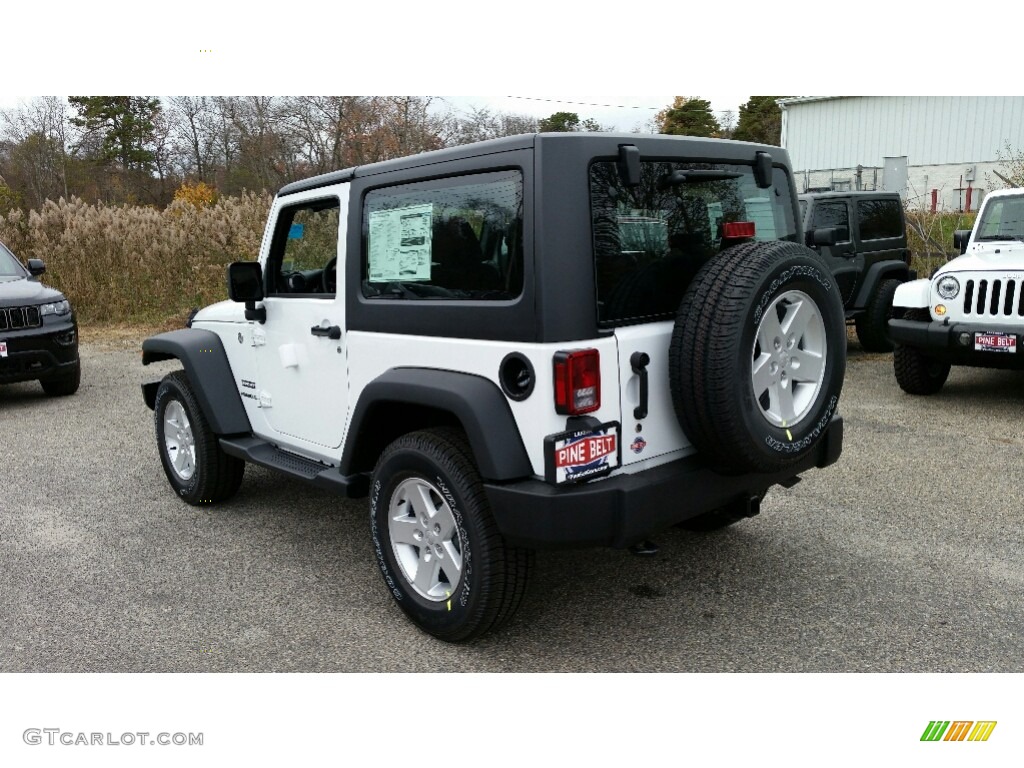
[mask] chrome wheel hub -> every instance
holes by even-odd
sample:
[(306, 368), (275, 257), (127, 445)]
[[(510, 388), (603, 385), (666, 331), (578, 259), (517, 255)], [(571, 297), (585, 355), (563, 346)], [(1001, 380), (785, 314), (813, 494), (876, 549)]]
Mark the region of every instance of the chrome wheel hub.
[(451, 507), (435, 486), (421, 478), (410, 478), (399, 483), (391, 497), (388, 512), (388, 526), (390, 542), (401, 572), (407, 581), (420, 596), (435, 602), (447, 601), (454, 592), (462, 572), (463, 548)]
[(196, 466), (196, 448), (192, 429), (186, 413), (181, 403), (176, 400), (171, 400), (164, 411), (164, 447), (172, 469), (177, 477), (184, 482), (191, 479), (195, 472)]
[(817, 305), (806, 293), (793, 290), (776, 297), (761, 319), (755, 338), (752, 358), (751, 379), (754, 396), (765, 419), (776, 426), (788, 429), (803, 420), (814, 407), (824, 379), (827, 346), (824, 322)]

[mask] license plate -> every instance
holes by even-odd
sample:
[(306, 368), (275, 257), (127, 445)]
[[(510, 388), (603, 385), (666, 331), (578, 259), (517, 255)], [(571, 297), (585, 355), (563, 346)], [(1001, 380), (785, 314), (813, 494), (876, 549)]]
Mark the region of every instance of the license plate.
[(998, 333), (988, 333), (976, 332), (974, 338), (974, 347), (975, 351), (999, 352), (1004, 353), (1016, 353), (1017, 339), (1016, 334)]
[(0, 341), (0, 357), (7, 357), (8, 355), (7, 342)]
[(609, 422), (594, 428), (551, 435), (545, 438), (545, 477), (548, 482), (556, 484), (576, 482), (607, 474), (621, 463), (619, 422)]

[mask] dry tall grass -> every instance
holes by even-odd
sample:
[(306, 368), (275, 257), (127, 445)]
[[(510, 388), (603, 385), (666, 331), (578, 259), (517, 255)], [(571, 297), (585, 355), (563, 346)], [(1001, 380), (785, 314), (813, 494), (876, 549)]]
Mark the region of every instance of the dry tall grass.
[(74, 306), (82, 323), (159, 323), (178, 316), (183, 318), (191, 307), (200, 307), (226, 298), (226, 266), (229, 262), (256, 259), (271, 200), (270, 196), (244, 192), (242, 196), (221, 198), (211, 205), (198, 205), (179, 199), (162, 211), (151, 207), (88, 205), (79, 199), (47, 201), (42, 208), (26, 214), (18, 209), (0, 218), (0, 239), (21, 259), (38, 258), (46, 261), (47, 273), (43, 280), (64, 292)]

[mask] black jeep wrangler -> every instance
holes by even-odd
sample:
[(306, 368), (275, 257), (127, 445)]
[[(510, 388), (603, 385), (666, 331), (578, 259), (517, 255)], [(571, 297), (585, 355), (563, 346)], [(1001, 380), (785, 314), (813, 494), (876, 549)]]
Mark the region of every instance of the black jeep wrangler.
[(892, 315), (893, 294), (900, 283), (916, 278), (916, 272), (910, 269), (911, 255), (907, 245), (906, 225), (902, 200), (897, 192), (850, 192), (809, 193), (798, 197), (808, 245), (821, 253), (829, 264), (842, 295), (847, 320), (855, 323), (858, 338), (866, 352), (890, 352), (893, 347), (886, 334), (887, 321)]

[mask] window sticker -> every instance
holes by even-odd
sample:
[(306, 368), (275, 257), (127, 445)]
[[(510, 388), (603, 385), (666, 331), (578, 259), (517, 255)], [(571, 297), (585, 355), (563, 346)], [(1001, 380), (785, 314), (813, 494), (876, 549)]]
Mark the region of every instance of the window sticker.
[(288, 238), (290, 240), (302, 239), (304, 235), (304, 224), (298, 223), (293, 223), (290, 227)]
[(431, 247), (433, 204), (421, 204), (401, 208), (371, 212), (369, 216), (369, 257), (368, 272), (370, 282), (431, 280)]

